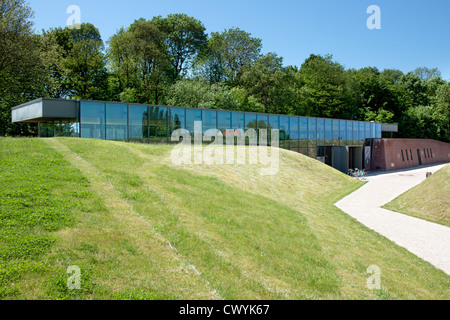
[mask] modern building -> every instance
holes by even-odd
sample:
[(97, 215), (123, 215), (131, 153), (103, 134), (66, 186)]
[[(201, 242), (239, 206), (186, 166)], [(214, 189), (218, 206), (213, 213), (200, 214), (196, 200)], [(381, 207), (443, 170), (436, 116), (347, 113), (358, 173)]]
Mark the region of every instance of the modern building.
[(12, 121), (38, 123), (40, 137), (68, 136), (84, 138), (151, 143), (171, 143), (171, 133), (178, 129), (186, 129), (193, 134), (195, 121), (203, 121), (203, 132), (209, 129), (217, 129), (223, 132), (228, 129), (258, 130), (265, 129), (270, 130), (275, 129), (279, 130), (280, 148), (291, 150), (319, 160), (345, 173), (351, 168), (363, 168), (369, 148), (363, 147), (373, 145), (373, 139), (382, 139), (382, 132), (397, 132), (397, 125), (368, 122), (257, 113), (175, 107), (94, 101), (41, 98), (12, 108)]

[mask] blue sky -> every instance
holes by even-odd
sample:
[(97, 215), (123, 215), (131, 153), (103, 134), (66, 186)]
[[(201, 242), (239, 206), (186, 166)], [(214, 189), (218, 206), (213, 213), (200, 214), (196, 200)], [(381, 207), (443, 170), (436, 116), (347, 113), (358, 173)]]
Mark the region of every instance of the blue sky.
[[(136, 19), (143, 17), (147, 19), (160, 15), (165, 16), (171, 13), (185, 13), (201, 21), (205, 26), (208, 33), (224, 30), (233, 27), (238, 27), (263, 40), (263, 53), (275, 52), (284, 59), (284, 64), (300, 66), (310, 54), (332, 54), (334, 59), (348, 68), (358, 68), (374, 66), (382, 70), (386, 68), (395, 68), (407, 72), (423, 66), (432, 68), (437, 67), (442, 73), (443, 78), (450, 81), (450, 0), (316, 0), (312, 1), (294, 0), (161, 0), (28, 0), (29, 4), (35, 12), (35, 27), (38, 32), (51, 27), (65, 26), (69, 16), (66, 12), (69, 5), (78, 5), (81, 10), (81, 22), (90, 22), (99, 29), (105, 41), (121, 27), (128, 26)], [(369, 30), (365, 24), (370, 15), (366, 12), (369, 5), (378, 5), (381, 10), (381, 30)]]

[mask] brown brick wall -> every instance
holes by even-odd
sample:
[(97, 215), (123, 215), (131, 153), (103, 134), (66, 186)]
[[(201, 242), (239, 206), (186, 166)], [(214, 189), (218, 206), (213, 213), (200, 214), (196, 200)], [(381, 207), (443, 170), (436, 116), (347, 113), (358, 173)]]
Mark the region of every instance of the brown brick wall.
[(372, 161), (372, 170), (395, 170), (419, 166), (418, 150), (419, 150), (421, 159), (423, 165), (438, 163), (443, 163), (450, 162), (450, 144), (434, 140), (420, 139), (374, 139), (374, 149)]

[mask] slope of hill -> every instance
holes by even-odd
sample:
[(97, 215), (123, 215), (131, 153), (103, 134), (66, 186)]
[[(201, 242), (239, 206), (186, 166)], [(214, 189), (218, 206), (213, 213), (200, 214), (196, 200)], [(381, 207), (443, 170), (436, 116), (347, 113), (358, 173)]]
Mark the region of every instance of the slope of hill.
[[(449, 276), (355, 221), (332, 204), (362, 184), (316, 161), (296, 153), (280, 150), (280, 172), (274, 176), (260, 176), (258, 166), (238, 165), (192, 165), (174, 166), (170, 160), (171, 146), (158, 146), (91, 140), (65, 139), (0, 139), (0, 146), (0, 218), (0, 296), (4, 299), (236, 299), (449, 299)], [(381, 269), (382, 287), (379, 291), (367, 288), (368, 268), (375, 265)], [(67, 271), (69, 266), (78, 266), (81, 276), (80, 290), (67, 290)]]
[(420, 184), (406, 192), (384, 206), (384, 208), (416, 217), (450, 227), (450, 165), (447, 165)]

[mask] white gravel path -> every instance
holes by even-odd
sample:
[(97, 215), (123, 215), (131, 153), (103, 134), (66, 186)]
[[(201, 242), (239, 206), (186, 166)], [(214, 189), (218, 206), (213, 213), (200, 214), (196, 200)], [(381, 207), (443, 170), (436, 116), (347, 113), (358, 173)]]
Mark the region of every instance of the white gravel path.
[(380, 208), (382, 206), (426, 179), (426, 172), (435, 172), (446, 165), (435, 165), (424, 167), (379, 174), (369, 177), (369, 183), (335, 204), (339, 208), (363, 224), (396, 243), (450, 275), (450, 228), (420, 219)]

